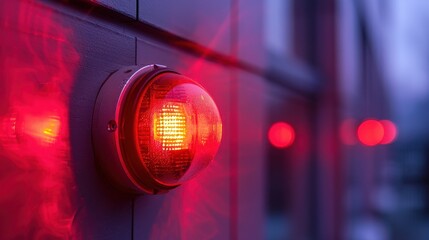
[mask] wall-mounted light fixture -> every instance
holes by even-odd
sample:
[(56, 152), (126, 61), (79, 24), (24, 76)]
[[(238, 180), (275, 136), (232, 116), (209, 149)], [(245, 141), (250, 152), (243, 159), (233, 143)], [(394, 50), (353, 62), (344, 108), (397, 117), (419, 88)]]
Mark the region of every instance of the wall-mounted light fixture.
[(157, 194), (174, 188), (192, 178), (210, 163), (216, 154), (220, 144), (222, 132), (222, 124), (218, 109), (213, 100), (202, 86), (191, 79), (161, 65), (151, 65), (143, 67), (125, 67), (112, 74), (102, 86), (98, 95), (94, 112), (92, 132), (93, 136), (93, 143), (98, 163), (107, 176), (123, 189), (137, 193)]

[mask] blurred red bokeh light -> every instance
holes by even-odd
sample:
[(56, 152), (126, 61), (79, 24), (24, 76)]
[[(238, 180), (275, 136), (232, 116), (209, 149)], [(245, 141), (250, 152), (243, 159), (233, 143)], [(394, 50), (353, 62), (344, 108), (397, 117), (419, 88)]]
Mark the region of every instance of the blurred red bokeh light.
[(278, 122), (273, 124), (269, 130), (268, 137), (271, 144), (275, 147), (279, 148), (283, 148), (288, 147), (292, 145), (295, 139), (295, 132), (293, 128), (290, 124), (283, 122)]
[(380, 144), (389, 144), (393, 142), (396, 138), (397, 134), (397, 129), (395, 125), (392, 121), (386, 120), (382, 120), (379, 122), (383, 125), (384, 129), (384, 135), (382, 141), (381, 140)]
[(384, 129), (383, 124), (376, 120), (364, 120), (359, 126), (357, 130), (357, 133), (359, 141), (363, 144), (369, 146), (374, 146), (382, 142), (384, 135), (385, 130)]

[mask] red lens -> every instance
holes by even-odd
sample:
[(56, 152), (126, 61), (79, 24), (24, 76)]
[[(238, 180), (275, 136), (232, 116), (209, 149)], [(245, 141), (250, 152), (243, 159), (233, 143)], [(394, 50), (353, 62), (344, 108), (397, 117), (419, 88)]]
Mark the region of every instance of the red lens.
[(214, 157), (220, 145), (222, 130), (220, 115), (214, 101), (202, 87), (188, 78), (177, 74), (165, 73), (154, 78), (146, 85), (138, 101), (135, 118), (135, 141), (138, 148), (140, 160), (155, 180), (162, 184), (169, 185), (181, 183), (191, 178), (197, 173), (208, 165)]

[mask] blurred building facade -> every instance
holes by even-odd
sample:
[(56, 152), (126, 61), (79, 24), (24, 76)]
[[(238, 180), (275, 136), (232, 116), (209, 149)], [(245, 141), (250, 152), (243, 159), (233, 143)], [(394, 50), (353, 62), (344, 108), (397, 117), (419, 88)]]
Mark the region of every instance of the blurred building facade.
[[(0, 29), (4, 34), (0, 41), (0, 186), (7, 193), (0, 195), (0, 230), (2, 239), (32, 238), (55, 239), (277, 239), (317, 240), (426, 239), (428, 220), (429, 129), (427, 125), (429, 96), (429, 73), (426, 69), (428, 43), (425, 25), (429, 5), (417, 0), (411, 2), (378, 0), (265, 0), (177, 1), (117, 0), (81, 1), (21, 0), (17, 1), (0, 1)], [(94, 153), (91, 131), (92, 118), (97, 94), (104, 81), (111, 73), (124, 66), (155, 64), (168, 66), (196, 80), (206, 88), (218, 105), (223, 122), (223, 139), (217, 158), (208, 169), (194, 180), (166, 194), (153, 196), (128, 194), (117, 190), (99, 171)], [(357, 127), (366, 119), (390, 120), (396, 124), (398, 133), (394, 142), (386, 145), (366, 146), (357, 139)], [(268, 130), (277, 122), (289, 123), (294, 132), (293, 144), (285, 148), (274, 147), (268, 140)]]

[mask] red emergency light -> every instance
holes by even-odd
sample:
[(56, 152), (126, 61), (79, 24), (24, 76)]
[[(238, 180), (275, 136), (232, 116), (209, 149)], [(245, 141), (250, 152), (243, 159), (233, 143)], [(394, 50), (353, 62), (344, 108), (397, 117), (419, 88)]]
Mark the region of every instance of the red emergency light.
[(192, 178), (209, 164), (215, 156), (220, 144), (222, 132), (222, 125), (220, 115), (215, 103), (203, 87), (191, 79), (160, 65), (152, 65), (144, 67), (127, 67), (119, 70), (107, 79), (98, 94), (93, 123), (93, 143), (100, 166), (106, 174), (123, 188), (134, 192), (154, 194), (167, 191)]
[(394, 123), (388, 120), (380, 120), (370, 119), (364, 121), (358, 126), (357, 133), (358, 138), (362, 144), (369, 146), (374, 146), (380, 144), (390, 144), (395, 140), (397, 133), (396, 127)]
[(373, 119), (368, 119), (370, 120), (366, 120), (359, 125), (357, 132), (358, 138), (362, 144), (369, 146), (374, 146), (378, 144), (382, 141), (384, 134), (384, 129), (382, 124), (378, 121)]
[(382, 141), (381, 140), (380, 144), (389, 144), (393, 142), (396, 138), (397, 134), (397, 130), (396, 126), (392, 121), (388, 120), (382, 120), (379, 122), (383, 125), (384, 131), (384, 135)]
[(292, 145), (295, 139), (295, 132), (293, 128), (290, 124), (283, 122), (276, 122), (271, 126), (269, 130), (268, 135), (269, 140), (274, 147), (279, 148), (284, 148), (288, 147)]

